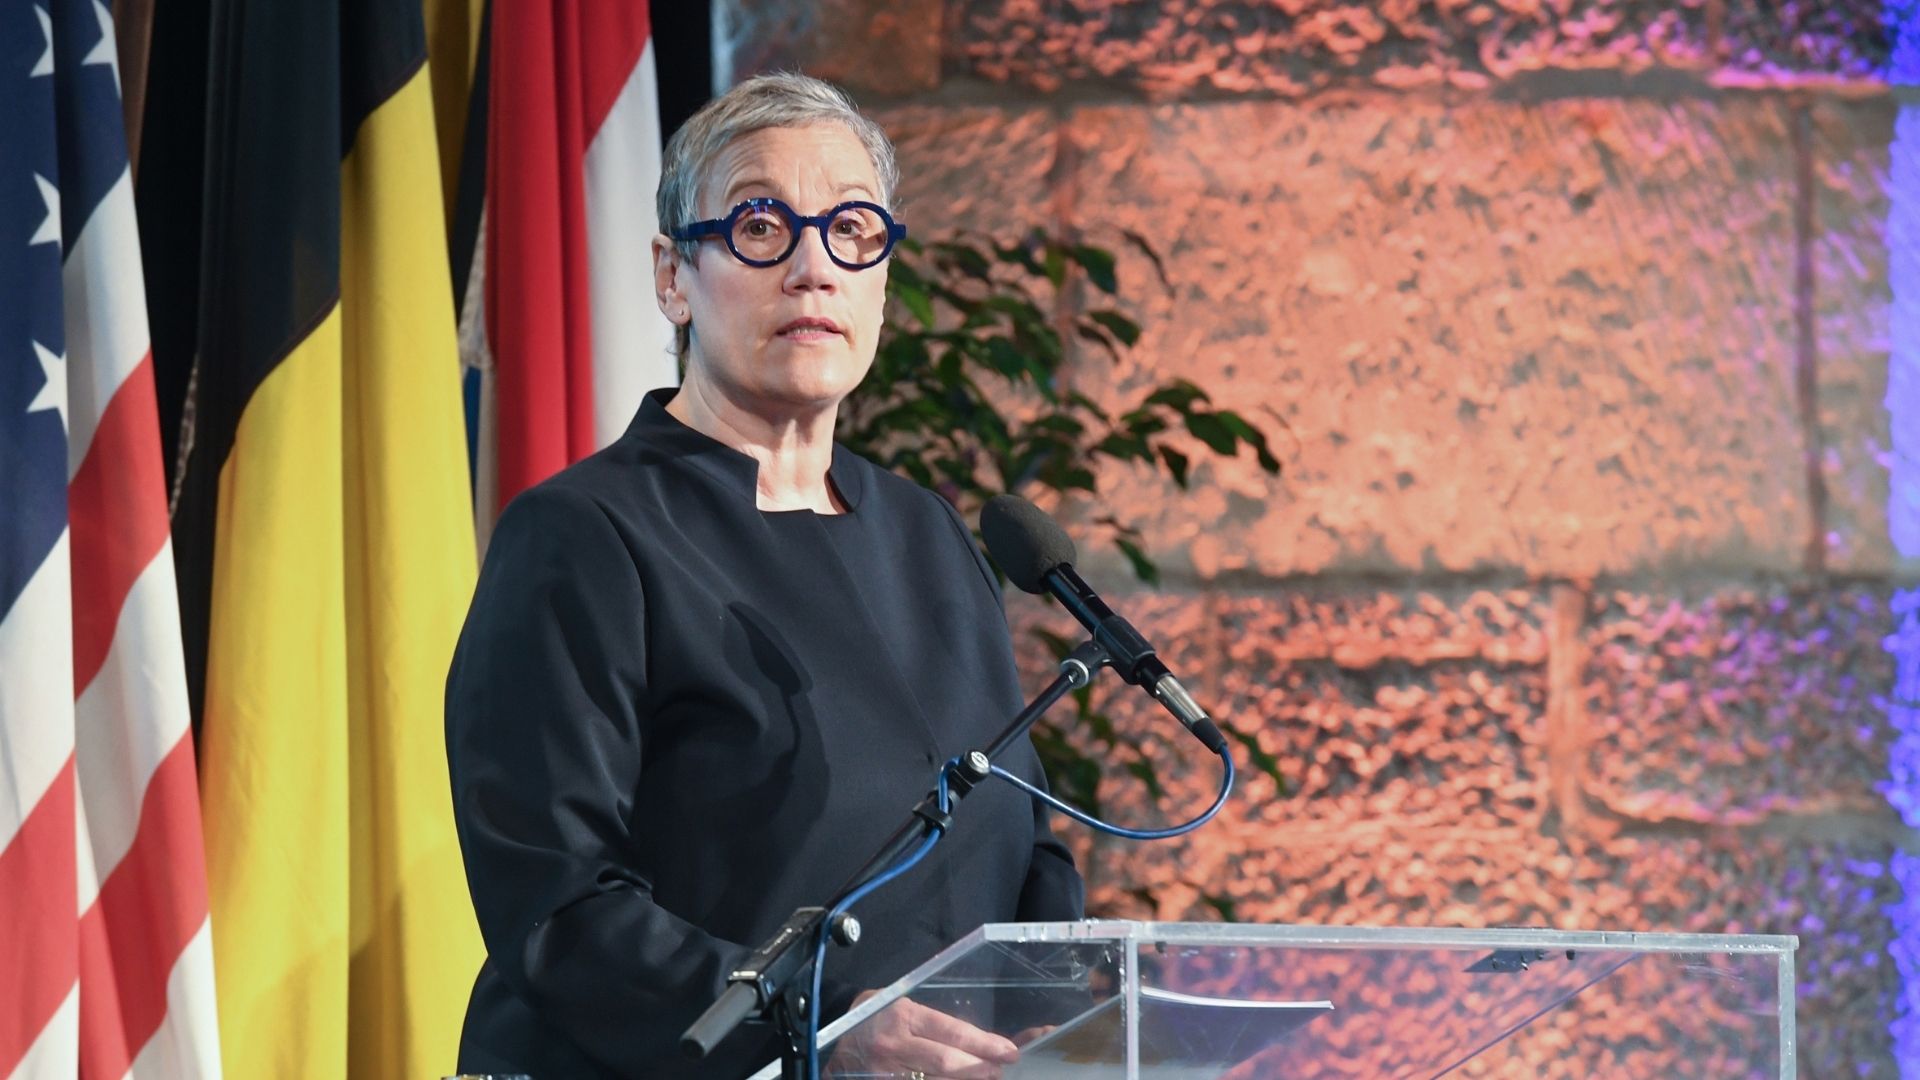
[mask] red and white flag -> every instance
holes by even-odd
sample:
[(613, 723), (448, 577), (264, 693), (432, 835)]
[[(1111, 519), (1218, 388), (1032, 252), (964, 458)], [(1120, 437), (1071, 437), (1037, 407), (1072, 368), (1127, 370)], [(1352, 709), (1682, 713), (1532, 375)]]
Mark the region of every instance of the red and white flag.
[(654, 205), (662, 154), (654, 57), (646, 0), (582, 0), (576, 3), (498, 3), (490, 12), (485, 211), (462, 317), (462, 359), (482, 372), (476, 454), (476, 507), (482, 541), (499, 509), (517, 493), (619, 437), (647, 390), (677, 382), (670, 325), (654, 304), (651, 241), (658, 229)]
[(220, 1072), (200, 815), (138, 241), (111, 17), (103, 0), (44, 0), (0, 13), (0, 144), (0, 306), (0, 720), (0, 1020), (0, 1075), (37, 1078), (218, 1077)]

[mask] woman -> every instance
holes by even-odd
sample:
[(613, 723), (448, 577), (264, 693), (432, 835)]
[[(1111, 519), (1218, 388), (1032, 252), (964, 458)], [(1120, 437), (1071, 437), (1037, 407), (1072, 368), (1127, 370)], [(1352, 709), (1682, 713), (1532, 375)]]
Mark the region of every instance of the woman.
[[(622, 439), (513, 501), (498, 522), (448, 680), (447, 735), (457, 824), (488, 956), (473, 991), (459, 1063), (464, 1072), (527, 1072), (536, 1077), (742, 1077), (776, 1053), (765, 1027), (746, 1027), (704, 1063), (681, 1059), (676, 1037), (725, 987), (728, 972), (799, 906), (823, 903), (902, 820), (950, 756), (985, 745), (1022, 704), (996, 585), (958, 515), (940, 498), (832, 444), (837, 408), (870, 368), (882, 320), (888, 255), (903, 232), (890, 218), (897, 174), (886, 136), (831, 86), (796, 74), (751, 79), (701, 110), (669, 142), (657, 204), (665, 235), (654, 238), (657, 302), (679, 329), (684, 385), (650, 395)], [(830, 1017), (985, 921), (1078, 919), (1083, 889), (1070, 857), (1023, 795), (994, 783), (968, 797), (951, 835), (920, 865), (861, 904), (861, 943), (829, 953), (824, 1000)], [(893, 1009), (866, 1049), (908, 1075), (991, 1077), (1018, 1055), (1010, 1041), (924, 1009)], [(1038, 762), (1024, 743), (1005, 765), (1038, 781)]]

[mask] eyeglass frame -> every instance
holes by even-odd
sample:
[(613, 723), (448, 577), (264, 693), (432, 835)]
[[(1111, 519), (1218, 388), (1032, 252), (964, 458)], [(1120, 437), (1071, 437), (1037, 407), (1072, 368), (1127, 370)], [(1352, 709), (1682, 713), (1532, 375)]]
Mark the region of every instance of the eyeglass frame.
[[(695, 241), (716, 235), (724, 240), (729, 251), (738, 261), (751, 267), (762, 268), (778, 265), (789, 259), (797, 248), (807, 227), (814, 227), (828, 256), (836, 265), (851, 271), (867, 270), (887, 260), (898, 243), (907, 236), (907, 225), (896, 221), (885, 208), (871, 201), (857, 200), (837, 204), (819, 216), (802, 215), (780, 199), (765, 196), (746, 199), (732, 208), (725, 217), (694, 222), (670, 236), (677, 241)], [(880, 254), (870, 262), (856, 263), (844, 260), (835, 253), (825, 231), (836, 217), (849, 209), (865, 209), (876, 213), (886, 228), (886, 242)], [(735, 223), (744, 213), (771, 208), (781, 213), (794, 225), (787, 249), (775, 258), (764, 260), (748, 258), (735, 245), (732, 233)]]

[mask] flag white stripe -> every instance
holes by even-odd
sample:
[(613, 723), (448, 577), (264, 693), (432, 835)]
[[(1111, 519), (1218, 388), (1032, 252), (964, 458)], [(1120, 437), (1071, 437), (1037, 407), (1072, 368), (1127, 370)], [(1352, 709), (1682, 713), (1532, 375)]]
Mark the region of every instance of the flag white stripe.
[(74, 805), (74, 832), (76, 848), (76, 892), (78, 899), (75, 916), (76, 921), (82, 919), (98, 894), (103, 876), (96, 865), (90, 831), (88, 810), (78, 789), (78, 770), (82, 763), (80, 753), (75, 753), (76, 787)]
[[(80, 802), (91, 837), (91, 850), (100, 881), (107, 878), (135, 841), (143, 801), (155, 770), (188, 731), (190, 724), (178, 620), (174, 567), (170, 539), (136, 579), (122, 608), (105, 664), (76, 703), (76, 772)], [(98, 889), (88, 890), (83, 877), (80, 911), (87, 911)]]
[(495, 517), (499, 495), (498, 472), (497, 417), (495, 394), (495, 363), (486, 329), (486, 284), (487, 205), (483, 199), (468, 279), (463, 296), (458, 328), (458, 343), (463, 369), (477, 371), (480, 382), (473, 468), (476, 551), (484, 560)]
[(661, 161), (654, 46), (650, 39), (605, 120), (588, 145), (583, 162), (590, 286), (596, 446), (606, 446), (625, 431), (646, 391), (678, 382), (671, 350), (673, 329), (654, 301), (652, 239), (659, 231), (654, 199)]
[(123, 172), (75, 238), (61, 272), (67, 315), (65, 329), (68, 361), (69, 479), (77, 472), (105, 411), (125, 379), (145, 357), (150, 346), (134, 200), (129, 172)]
[(127, 1076), (140, 1080), (219, 1080), (221, 1073), (217, 1030), (214, 973), (209, 921), (204, 921), (176, 961), (167, 981), (167, 1013), (160, 1027), (135, 1057)]
[(60, 1006), (39, 1033), (25, 1055), (9, 1075), (9, 1080), (73, 1080), (78, 1074), (78, 1032), (79, 1020), (78, 987), (77, 981)]
[(0, 850), (12, 842), (26, 819), (50, 787), (74, 752), (71, 600), (69, 535), (65, 531), (0, 622), (0, 727)]

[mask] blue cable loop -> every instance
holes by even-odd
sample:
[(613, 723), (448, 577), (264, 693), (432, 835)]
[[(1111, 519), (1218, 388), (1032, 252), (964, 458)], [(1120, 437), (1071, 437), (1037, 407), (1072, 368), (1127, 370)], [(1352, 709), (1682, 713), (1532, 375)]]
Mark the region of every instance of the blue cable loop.
[(1230, 794), (1236, 773), (1231, 754), (1221, 753), (1225, 771), (1219, 795), (1204, 813), (1189, 821), (1169, 828), (1145, 830), (1129, 828), (1108, 823), (1062, 801), (996, 765), (992, 766), (992, 774), (1004, 780), (1069, 817), (1097, 830), (1123, 838), (1138, 840), (1153, 840), (1173, 838), (1190, 832), (1209, 821), (1222, 809)]
[[(910, 870), (930, 852), (946, 830), (937, 826), (921, 845), (894, 865), (855, 890), (828, 912), (816, 942), (810, 993), (807, 1006), (806, 1075), (810, 1080), (819, 1080), (818, 1041), (820, 1022), (822, 976), (831, 925), (858, 901)], [(997, 765), (990, 766), (990, 773), (1073, 819), (1102, 832), (1128, 839), (1152, 840), (1173, 838), (1191, 832), (1215, 817), (1229, 797), (1237, 773), (1231, 754), (1223, 752), (1224, 776), (1218, 796), (1207, 810), (1188, 822), (1162, 829), (1144, 830), (1109, 824), (1060, 800)], [(943, 764), (937, 779), (937, 806), (943, 815), (952, 812), (949, 776), (960, 768), (962, 759), (957, 757)]]

